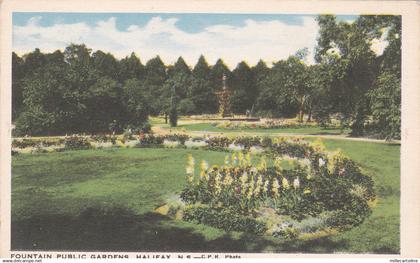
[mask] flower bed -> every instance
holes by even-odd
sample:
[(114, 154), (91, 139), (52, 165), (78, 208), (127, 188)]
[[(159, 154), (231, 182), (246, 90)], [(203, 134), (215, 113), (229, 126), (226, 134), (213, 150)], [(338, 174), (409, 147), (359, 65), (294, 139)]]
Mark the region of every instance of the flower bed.
[[(228, 231), (235, 230), (286, 238), (294, 238), (332, 234), (359, 225), (370, 213), (375, 200), (372, 178), (364, 175), (356, 164), (340, 152), (326, 152), (321, 142), (309, 143), (299, 139), (289, 141), (281, 138), (272, 141), (271, 146), (265, 149), (270, 155), (263, 155), (258, 163), (252, 160), (250, 153), (238, 152), (225, 157), (224, 164), (209, 166), (205, 160), (201, 162), (198, 169), (193, 157), (189, 156), (187, 167), (187, 183), (180, 196), (182, 201), (175, 204), (178, 210), (175, 214), (182, 214), (183, 220), (205, 224)], [(212, 142), (224, 146), (231, 141), (225, 138), (220, 138)], [(261, 147), (261, 140), (251, 147)]]
[(317, 122), (300, 122), (294, 119), (288, 119), (274, 120), (270, 119), (259, 122), (254, 122), (232, 121), (225, 121), (217, 123), (213, 123), (212, 125), (218, 128), (235, 130), (236, 129), (280, 129), (285, 128), (283, 129), (290, 128), (306, 128), (318, 126)]
[(124, 147), (128, 148), (137, 147), (162, 147), (175, 148), (179, 147), (200, 148), (207, 147), (207, 142), (202, 138), (190, 138), (189, 136), (182, 134), (173, 134), (162, 136), (156, 136), (152, 134), (142, 134), (140, 135), (133, 135), (129, 137), (125, 135), (118, 136), (114, 135), (95, 135), (89, 136), (73, 135), (60, 138), (59, 137), (31, 138), (14, 139), (12, 142), (12, 148), (13, 154), (24, 153), (43, 153), (60, 151), (73, 150), (100, 149), (114, 147)]

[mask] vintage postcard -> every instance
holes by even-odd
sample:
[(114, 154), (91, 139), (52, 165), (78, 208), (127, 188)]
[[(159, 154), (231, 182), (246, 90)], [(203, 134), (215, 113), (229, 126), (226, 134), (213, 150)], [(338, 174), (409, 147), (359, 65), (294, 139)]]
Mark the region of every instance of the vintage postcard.
[(1, 9), (1, 256), (17, 260), (48, 259), (183, 259), (208, 257), (212, 259), (285, 257), (292, 255), (330, 255), (341, 257), (351, 255), (392, 258), (419, 257), (420, 211), (418, 174), (419, 164), (419, 91), (418, 87), (419, 53), (419, 5), (413, 1), (307, 1), (88, 1), (35, 1), (2, 1)]

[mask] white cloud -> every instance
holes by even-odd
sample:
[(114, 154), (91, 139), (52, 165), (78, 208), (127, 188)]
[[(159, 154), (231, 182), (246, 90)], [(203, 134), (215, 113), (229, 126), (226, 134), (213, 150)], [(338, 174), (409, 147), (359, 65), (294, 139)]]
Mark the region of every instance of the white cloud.
[(268, 63), (286, 58), (304, 47), (309, 48), (309, 63), (313, 63), (313, 50), (316, 43), (316, 38), (318, 31), (318, 25), (314, 18), (303, 16), (301, 25), (290, 25), (277, 20), (265, 21), (246, 20), (243, 26), (215, 25), (204, 28), (200, 33), (189, 33), (182, 30), (175, 24), (179, 21), (175, 18), (163, 19), (156, 15), (145, 26), (131, 25), (124, 31), (118, 30), (116, 26), (116, 18), (110, 18), (104, 21), (97, 22), (94, 26), (90, 26), (85, 23), (61, 24), (56, 24), (52, 26), (40, 26), (41, 17), (32, 17), (25, 26), (13, 26), (13, 48), (19, 54), (23, 54), (39, 48), (44, 52), (51, 52), (58, 49), (62, 49), (70, 43), (83, 43), (94, 50), (100, 50), (110, 52), (120, 59), (133, 51), (137, 53), (144, 62), (159, 54), (166, 64), (174, 63), (179, 56), (183, 56), (189, 65), (194, 66), (200, 54), (204, 54), (209, 63), (213, 64), (220, 57), (233, 69), (239, 61), (245, 60), (252, 66), (262, 59)]

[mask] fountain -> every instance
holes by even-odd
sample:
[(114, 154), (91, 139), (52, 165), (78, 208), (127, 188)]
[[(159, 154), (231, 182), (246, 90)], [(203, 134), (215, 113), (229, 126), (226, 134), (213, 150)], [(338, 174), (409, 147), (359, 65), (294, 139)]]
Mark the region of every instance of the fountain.
[(223, 87), (221, 91), (215, 92), (216, 97), (217, 96), (219, 103), (219, 116), (221, 117), (211, 118), (203, 118), (197, 117), (191, 119), (197, 120), (226, 121), (242, 121), (255, 122), (260, 121), (260, 119), (256, 117), (251, 117), (251, 112), (253, 112), (253, 108), (251, 111), (247, 111), (246, 117), (235, 117), (232, 112), (231, 110), (230, 99), (233, 92), (227, 87), (226, 80), (226, 75), (223, 75), (222, 82), (223, 80)]
[(227, 87), (226, 82), (226, 75), (223, 75), (223, 86), (222, 91), (216, 92), (215, 93), (219, 101), (219, 113), (221, 117), (220, 119), (216, 119), (214, 120), (219, 120), (240, 121), (246, 121), (253, 122), (261, 120), (259, 118), (251, 117), (249, 111), (247, 111), (247, 115), (246, 118), (240, 117), (234, 117), (232, 111), (231, 112), (230, 98), (231, 94), (232, 96), (232, 91)]
[(222, 91), (217, 92), (215, 93), (219, 101), (219, 114), (220, 114), (222, 118), (231, 117), (233, 117), (230, 106), (230, 99), (231, 91), (227, 89), (226, 82), (226, 75), (223, 75), (223, 79), (222, 77), (223, 82), (223, 86)]

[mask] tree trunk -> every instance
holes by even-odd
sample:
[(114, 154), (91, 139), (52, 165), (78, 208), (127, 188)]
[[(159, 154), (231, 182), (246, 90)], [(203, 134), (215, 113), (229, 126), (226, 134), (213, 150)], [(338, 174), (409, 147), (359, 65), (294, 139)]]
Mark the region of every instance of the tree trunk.
[(300, 105), (299, 118), (299, 122), (303, 122), (304, 110), (304, 96), (302, 96), (300, 100)]
[(308, 114), (307, 121), (308, 122), (310, 122), (312, 117), (312, 109), (310, 109)]

